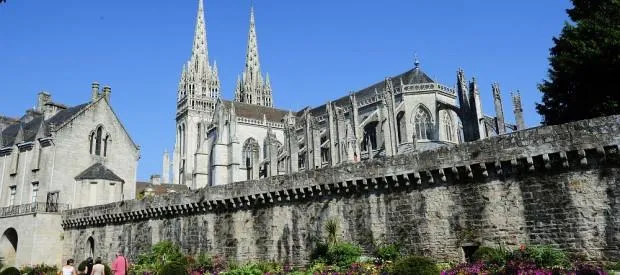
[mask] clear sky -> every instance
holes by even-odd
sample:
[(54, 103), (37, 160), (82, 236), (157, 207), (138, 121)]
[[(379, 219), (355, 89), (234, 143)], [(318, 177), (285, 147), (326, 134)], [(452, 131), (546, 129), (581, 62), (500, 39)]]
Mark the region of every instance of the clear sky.
[[(422, 68), (429, 76), (448, 86), (455, 85), (457, 68), (462, 67), (468, 78), (476, 77), (480, 86), (485, 114), (494, 115), (490, 84), (495, 81), (500, 83), (507, 121), (514, 122), (509, 93), (518, 89), (522, 93), (526, 125), (537, 126), (541, 119), (533, 107), (542, 98), (535, 86), (547, 75), (548, 51), (567, 18), (565, 10), (571, 6), (569, 0), (533, 0), (511, 1), (483, 0), (316, 0), (312, 1), (254, 0), (261, 69), (270, 74), (276, 108), (296, 110), (318, 105), (412, 68), (415, 52), (419, 57)], [(74, 106), (89, 100), (91, 81), (112, 86), (111, 104), (141, 150), (138, 178), (143, 180), (161, 172), (162, 152), (173, 148), (176, 91), (182, 65), (190, 57), (198, 0), (53, 0), (7, 0), (0, 8), (0, 114), (17, 117), (36, 104), (36, 94), (43, 90), (50, 92), (54, 101)], [(243, 69), (249, 20), (250, 0), (205, 0), (209, 57), (219, 68), (223, 98), (232, 99), (236, 77)]]

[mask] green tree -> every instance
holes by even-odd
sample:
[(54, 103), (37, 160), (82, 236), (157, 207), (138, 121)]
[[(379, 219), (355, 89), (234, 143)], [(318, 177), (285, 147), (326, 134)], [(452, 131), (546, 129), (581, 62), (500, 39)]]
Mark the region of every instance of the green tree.
[(620, 0), (572, 0), (573, 8), (566, 10), (572, 22), (566, 22), (559, 38), (553, 38), (555, 45), (550, 51), (550, 67), (548, 71), (549, 79), (540, 84), (538, 88), (543, 94), (542, 103), (536, 106), (537, 110), (543, 117), (543, 124), (550, 125), (620, 113), (620, 92), (617, 81), (620, 74)]

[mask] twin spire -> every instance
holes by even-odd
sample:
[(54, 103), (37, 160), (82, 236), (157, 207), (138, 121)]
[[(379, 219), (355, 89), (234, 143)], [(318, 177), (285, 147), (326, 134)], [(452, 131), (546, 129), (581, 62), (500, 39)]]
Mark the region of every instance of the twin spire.
[(254, 9), (252, 5), (250, 12), (250, 27), (248, 35), (248, 39), (245, 68), (242, 76), (238, 77), (235, 92), (235, 101), (264, 106), (273, 107), (272, 95), (272, 91), (269, 77), (268, 74), (265, 81), (263, 78), (260, 69), (256, 30), (255, 25)]
[[(203, 0), (198, 0), (198, 9), (191, 58), (183, 67), (181, 79), (179, 83), (178, 94), (178, 111), (182, 111), (186, 109), (195, 109), (201, 111), (211, 111), (213, 104), (220, 96), (220, 82), (216, 63), (214, 62), (212, 67), (209, 63), (207, 46), (206, 25)], [(250, 12), (250, 28), (248, 36), (248, 40), (245, 67), (242, 76), (238, 77), (237, 84), (235, 90), (235, 101), (271, 107), (272, 103), (271, 89), (269, 77), (264, 80), (260, 71), (260, 64), (259, 59), (253, 5)], [(205, 103), (195, 104), (198, 102), (203, 102)], [(187, 101), (185, 105), (183, 101)]]

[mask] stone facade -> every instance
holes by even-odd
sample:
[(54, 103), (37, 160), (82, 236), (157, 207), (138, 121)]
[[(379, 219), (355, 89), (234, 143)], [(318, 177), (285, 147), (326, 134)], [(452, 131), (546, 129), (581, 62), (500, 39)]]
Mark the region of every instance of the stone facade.
[(104, 87), (101, 91), (95, 82), (90, 89), (90, 101), (73, 107), (53, 102), (50, 94), (43, 92), (38, 95), (37, 107), (33, 110), (28, 110), (23, 117), (5, 126), (0, 136), (0, 233), (3, 234), (0, 241), (1, 256), (16, 260), (6, 262), (10, 265), (23, 265), (43, 263), (54, 264), (60, 263), (60, 254), (49, 254), (49, 251), (58, 251), (62, 245), (60, 233), (61, 229), (59, 212), (66, 209), (102, 204), (134, 198), (139, 150), (110, 106), (111, 87)]
[[(498, 83), (492, 85), (497, 115), (493, 117), (483, 114), (478, 84), (475, 79), (467, 80), (463, 71), (458, 69), (456, 89), (432, 80), (421, 68), (418, 60), (412, 69), (317, 107), (307, 107), (295, 112), (274, 108), (271, 84), (269, 76), (264, 79), (260, 67), (254, 9), (250, 13), (250, 22), (245, 67), (236, 84), (234, 102), (220, 98), (217, 70), (209, 66), (203, 4), (200, 0), (191, 59), (183, 69), (177, 100), (177, 134), (172, 164), (173, 184), (184, 184), (193, 189), (314, 169), (337, 166), (346, 163), (457, 144), (524, 129), (520, 97), (513, 97), (518, 127), (504, 121), (501, 97)], [(165, 153), (163, 175), (164, 181), (170, 177)]]
[(328, 218), (336, 218), (342, 226), (341, 238), (361, 244), (369, 252), (377, 241), (398, 242), (408, 252), (449, 260), (460, 260), (464, 257), (462, 246), (529, 243), (534, 244), (553, 244), (573, 252), (581, 252), (594, 259), (620, 257), (617, 201), (620, 196), (620, 116), (611, 116), (555, 126), (541, 127), (457, 145), (445, 146), (427, 151), (407, 153), (251, 181), (208, 187), (199, 190), (146, 199), (70, 210), (63, 213), (64, 257), (81, 257), (89, 240), (94, 240), (95, 254), (110, 258), (117, 249), (124, 249), (130, 259), (160, 240), (171, 240), (181, 245), (185, 253), (196, 254), (202, 252), (221, 254), (238, 261), (271, 260), (301, 264), (306, 262), (315, 240), (323, 236), (322, 227)]

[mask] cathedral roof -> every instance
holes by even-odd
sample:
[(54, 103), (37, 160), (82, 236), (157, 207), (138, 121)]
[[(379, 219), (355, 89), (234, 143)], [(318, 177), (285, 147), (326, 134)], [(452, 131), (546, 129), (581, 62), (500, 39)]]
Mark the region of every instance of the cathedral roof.
[[(402, 79), (402, 83), (406, 85), (411, 84), (434, 83), (436, 82), (420, 69), (417, 65), (416, 67), (398, 75), (391, 77), (392, 83), (394, 87), (400, 87), (400, 82)], [(354, 93), (356, 97), (358, 102), (363, 99), (371, 97), (375, 95), (375, 91), (380, 92), (384, 90), (385, 86), (385, 79), (372, 85), (362, 89)], [(350, 104), (350, 99), (349, 94), (333, 101), (336, 105), (341, 106), (346, 106)], [(326, 105), (322, 105), (315, 108), (311, 109), (311, 114), (316, 116), (322, 114), (326, 112)]]
[(149, 191), (156, 195), (160, 195), (165, 194), (172, 192), (183, 192), (188, 190), (187, 186), (183, 184), (154, 184), (150, 182), (146, 182), (138, 181), (136, 184), (136, 194), (142, 193), (148, 190)]
[(30, 111), (23, 117), (19, 120), (17, 120), (4, 129), (1, 134), (3, 143), (0, 147), (11, 146), (15, 144), (15, 142), (21, 127), (23, 132), (22, 141), (25, 142), (34, 141), (40, 128), (44, 131), (43, 136), (49, 136), (49, 127), (51, 124), (60, 125), (89, 104), (87, 103), (65, 109), (60, 111), (48, 120), (44, 121), (43, 114), (34, 111)]
[(125, 182), (125, 181), (101, 163), (96, 163), (91, 166), (82, 172), (74, 178), (77, 180), (100, 179), (120, 182)]
[[(268, 121), (275, 122), (281, 122), (284, 117), (289, 111), (274, 108), (270, 107), (256, 105), (238, 102), (234, 102), (235, 114), (239, 117), (262, 120), (264, 115)], [(226, 106), (230, 108), (231, 101), (223, 101)]]

